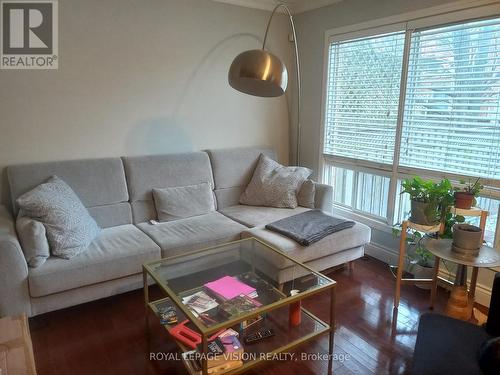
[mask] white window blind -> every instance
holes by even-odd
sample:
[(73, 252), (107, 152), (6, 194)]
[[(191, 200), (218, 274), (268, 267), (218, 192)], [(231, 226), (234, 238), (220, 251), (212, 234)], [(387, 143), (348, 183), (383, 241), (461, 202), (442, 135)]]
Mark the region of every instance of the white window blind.
[(499, 179), (500, 175), (500, 18), (479, 21), (415, 32), (412, 34), (401, 144), (400, 165), (461, 174)]
[(373, 37), (330, 43), (326, 101), (324, 153), (332, 155), (365, 160), (388, 164), (392, 164), (393, 158), (398, 110), (399, 94), (405, 33), (395, 33)]

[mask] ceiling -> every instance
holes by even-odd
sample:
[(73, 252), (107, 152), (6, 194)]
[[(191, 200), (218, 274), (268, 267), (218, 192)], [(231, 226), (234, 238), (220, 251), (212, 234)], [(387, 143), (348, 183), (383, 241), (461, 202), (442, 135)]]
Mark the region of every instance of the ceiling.
[(344, 0), (277, 0), (276, 0), (213, 0), (213, 1), (231, 4), (245, 7), (268, 10), (272, 10), (278, 3), (285, 3), (295, 14), (318, 8), (337, 3)]

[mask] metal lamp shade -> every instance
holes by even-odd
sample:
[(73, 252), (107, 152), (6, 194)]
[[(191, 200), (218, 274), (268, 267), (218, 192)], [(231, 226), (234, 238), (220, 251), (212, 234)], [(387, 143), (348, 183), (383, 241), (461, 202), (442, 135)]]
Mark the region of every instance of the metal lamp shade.
[(238, 55), (233, 61), (229, 70), (228, 79), (230, 86), (239, 91), (251, 95), (263, 97), (275, 97), (283, 95), (287, 87), (288, 75), (286, 67), (278, 57), (262, 49), (246, 51)]

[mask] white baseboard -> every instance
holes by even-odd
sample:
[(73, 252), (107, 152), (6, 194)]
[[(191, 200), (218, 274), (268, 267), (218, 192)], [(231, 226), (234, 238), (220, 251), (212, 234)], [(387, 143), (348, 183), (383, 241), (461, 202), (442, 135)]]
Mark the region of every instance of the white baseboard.
[[(394, 265), (398, 263), (399, 253), (390, 248), (372, 242), (365, 246), (365, 253), (387, 264)], [(491, 297), (491, 288), (479, 283), (478, 283), (476, 287), (476, 297), (475, 295), (476, 302), (484, 306), (489, 306), (490, 301)], [(452, 280), (454, 275), (449, 272), (446, 268), (440, 266), (440, 276)], [(443, 284), (442, 287), (447, 287), (447, 285)]]

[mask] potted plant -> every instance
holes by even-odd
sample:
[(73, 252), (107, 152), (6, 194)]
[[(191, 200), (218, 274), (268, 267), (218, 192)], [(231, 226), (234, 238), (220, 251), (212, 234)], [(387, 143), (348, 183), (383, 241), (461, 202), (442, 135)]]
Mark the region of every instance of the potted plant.
[(462, 209), (469, 209), (476, 204), (476, 198), (479, 194), (483, 187), (480, 183), (480, 178), (477, 178), (472, 184), (470, 179), (467, 184), (464, 180), (460, 180), (460, 184), (466, 186), (460, 187), (456, 187), (454, 194), (454, 207)]
[[(413, 274), (414, 278), (419, 279), (428, 279), (432, 278), (435, 259), (433, 255), (420, 244), (424, 236), (418, 231), (414, 230), (410, 230), (407, 235), (406, 240), (408, 245), (407, 260), (407, 266), (406, 268), (409, 273)], [(393, 234), (396, 238), (401, 234), (400, 224), (393, 227)], [(421, 289), (429, 290), (431, 286), (428, 284), (421, 284), (415, 283), (416, 286)]]
[(444, 179), (437, 183), (431, 180), (425, 180), (418, 176), (416, 176), (411, 179), (405, 179), (402, 183), (402, 190), (401, 194), (406, 193), (410, 194), (411, 204), (411, 215), (410, 220), (414, 223), (428, 226), (437, 224), (446, 213), (449, 207), (453, 202), (453, 197), (451, 194), (452, 186), (449, 180)]
[(483, 233), (482, 229), (476, 226), (462, 223), (463, 224), (455, 224), (453, 227), (453, 238), (452, 251), (460, 254), (464, 256), (473, 257), (478, 255), (482, 244), (482, 237)]
[[(435, 260), (434, 256), (430, 252), (424, 248), (420, 246), (415, 249), (414, 253), (409, 255), (410, 265), (409, 272), (413, 274), (416, 279), (432, 279)], [(432, 285), (428, 284), (423, 284), (415, 283), (416, 286), (421, 289), (430, 290)]]

